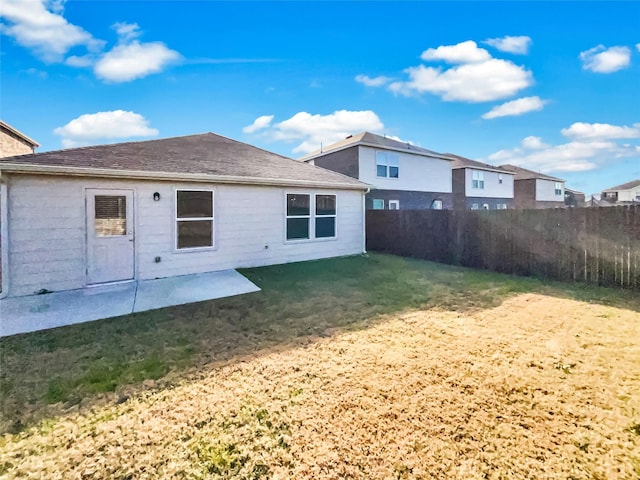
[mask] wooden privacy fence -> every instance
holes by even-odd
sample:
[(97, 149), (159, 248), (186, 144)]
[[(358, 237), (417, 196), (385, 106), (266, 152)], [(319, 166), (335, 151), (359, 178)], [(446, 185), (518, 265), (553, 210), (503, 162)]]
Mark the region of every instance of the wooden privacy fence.
[(488, 270), (568, 281), (578, 281), (640, 290), (640, 205), (599, 208), (475, 211), (439, 211), (429, 210), (367, 211), (367, 250), (377, 251)]

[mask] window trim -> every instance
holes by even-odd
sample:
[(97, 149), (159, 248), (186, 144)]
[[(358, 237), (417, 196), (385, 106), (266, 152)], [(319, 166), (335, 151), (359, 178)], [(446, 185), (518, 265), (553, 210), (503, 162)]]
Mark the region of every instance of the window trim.
[[(400, 201), (396, 199), (397, 200), (388, 200), (388, 210), (400, 210)], [(391, 207), (392, 202), (395, 206), (396, 205), (397, 208), (393, 209)]]
[[(484, 172), (479, 170), (472, 170), (472, 189), (477, 190), (483, 190), (485, 189), (485, 185)], [(479, 178), (474, 178), (477, 176)]]
[[(372, 199), (372, 210), (384, 210), (385, 208), (385, 203), (384, 199)], [(375, 208), (375, 202), (377, 201), (382, 202), (382, 208)]]
[[(399, 180), (400, 177), (399, 174), (400, 155), (398, 153), (385, 150), (375, 150), (375, 167), (376, 178), (383, 178), (391, 180)], [(398, 176), (394, 177), (390, 176), (390, 169), (389, 160), (387, 155), (394, 155), (397, 159), (397, 166), (393, 165), (398, 169)], [(378, 174), (378, 166), (385, 166), (386, 175), (382, 176)], [(384, 163), (378, 162), (379, 154), (385, 154)]]
[[(334, 192), (316, 191), (318, 192), (304, 191), (294, 191), (286, 190), (283, 196), (283, 240), (284, 244), (293, 244), (328, 241), (334, 241), (338, 239), (338, 194)], [(310, 195), (310, 216), (287, 216), (288, 195)], [(309, 218), (309, 238), (295, 239), (287, 239), (287, 218)], [(331, 196), (335, 197), (335, 215), (316, 215), (316, 196)], [(334, 236), (330, 237), (316, 237), (316, 218), (331, 218), (332, 216), (335, 219), (334, 224)]]
[(557, 196), (562, 196), (563, 194), (563, 187), (562, 182), (554, 182), (554, 195)]
[[(217, 218), (215, 207), (216, 207), (215, 192), (215, 188), (201, 188), (175, 187), (173, 197), (174, 201), (173, 220), (173, 236), (174, 238), (173, 253), (186, 253), (217, 250), (216, 236)], [(212, 231), (211, 246), (194, 247), (184, 248), (178, 248), (178, 221), (197, 221), (211, 220), (212, 225)], [(212, 192), (212, 217), (200, 217), (178, 218), (178, 192), (182, 191)]]
[[(444, 206), (443, 200), (437, 198), (433, 200), (432, 201), (430, 208), (432, 210), (443, 210)], [(438, 206), (437, 207), (437, 208), (434, 207)]]

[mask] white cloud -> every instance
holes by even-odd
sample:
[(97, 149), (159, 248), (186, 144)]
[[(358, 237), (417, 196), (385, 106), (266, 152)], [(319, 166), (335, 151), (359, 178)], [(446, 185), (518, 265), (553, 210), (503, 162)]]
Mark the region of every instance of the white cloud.
[(542, 110), (547, 101), (541, 99), (537, 96), (525, 97), (504, 103), (493, 108), (488, 112), (482, 115), (482, 119), (490, 119), (507, 116), (517, 116), (529, 112)]
[(54, 133), (62, 137), (62, 145), (66, 148), (89, 144), (101, 139), (124, 139), (136, 137), (150, 137), (158, 135), (158, 130), (148, 126), (148, 122), (142, 115), (129, 111), (115, 110), (82, 115), (72, 120), (64, 126), (55, 128)]
[(476, 42), (469, 40), (455, 45), (445, 46), (440, 46), (434, 49), (432, 48), (426, 50), (422, 53), (421, 58), (426, 61), (436, 61), (441, 60), (451, 64), (474, 63), (488, 61), (492, 57), (486, 50), (478, 47)]
[(547, 143), (542, 142), (541, 137), (529, 136), (522, 140), (522, 147), (529, 149), (538, 149), (547, 148), (551, 145), (545, 144)]
[(12, 37), (21, 45), (33, 51), (36, 55), (46, 62), (56, 62), (61, 61), (66, 53), (73, 47), (84, 46), (90, 51), (96, 51), (103, 47), (104, 42), (96, 39), (90, 34), (80, 27), (69, 23), (62, 15), (62, 1), (30, 0), (3, 0), (0, 15), (11, 23), (7, 25), (2, 25), (2, 33)]
[(126, 43), (140, 36), (141, 34), (139, 25), (136, 23), (118, 22), (111, 26), (116, 32), (121, 43)]
[(464, 64), (443, 71), (439, 68), (420, 66), (410, 68), (406, 70), (410, 78), (408, 82), (394, 82), (389, 85), (389, 89), (393, 92), (409, 96), (415, 93), (430, 93), (440, 96), (446, 101), (483, 102), (506, 98), (533, 84), (533, 78), (531, 72), (506, 60), (496, 59), (490, 59), (484, 62)]
[(117, 45), (98, 60), (94, 67), (94, 73), (98, 78), (112, 82), (128, 82), (163, 70), (167, 65), (182, 58), (179, 53), (170, 49), (162, 42), (143, 43), (135, 40), (130, 43)]
[(640, 123), (636, 123), (632, 127), (624, 126), (618, 126), (600, 123), (595, 123), (591, 124), (582, 122), (576, 122), (569, 127), (561, 130), (562, 135), (573, 140), (603, 140), (640, 138)]
[(343, 139), (350, 134), (366, 131), (376, 132), (385, 128), (378, 116), (372, 111), (354, 111), (340, 110), (327, 115), (313, 114), (305, 112), (298, 112), (290, 118), (274, 125), (265, 132), (267, 138), (276, 141), (295, 142), (299, 144), (291, 151), (297, 154), (305, 154), (320, 148), (321, 144), (327, 145)]
[(638, 50), (639, 53), (640, 51), (640, 43), (639, 43), (635, 45), (637, 50)]
[(386, 76), (370, 77), (366, 75), (356, 75), (355, 79), (356, 81), (365, 85), (369, 87), (379, 87), (389, 83), (392, 79)]
[(516, 54), (527, 54), (532, 41), (530, 37), (526, 36), (504, 36), (506, 37), (498, 38), (488, 39), (483, 42), (501, 51)]
[(599, 45), (586, 51), (581, 52), (579, 56), (583, 63), (583, 69), (592, 71), (598, 73), (611, 73), (625, 68), (629, 66), (631, 53), (629, 48), (625, 46), (618, 46), (607, 48), (602, 45)]
[(269, 127), (275, 115), (265, 115), (259, 117), (250, 125), (246, 126), (242, 129), (243, 133), (250, 134), (262, 129)]
[(617, 159), (640, 156), (640, 146), (627, 143), (618, 143), (612, 140), (616, 138), (632, 138), (628, 136), (618, 136), (610, 130), (606, 133), (601, 131), (595, 136), (575, 124), (561, 131), (564, 135), (573, 139), (567, 143), (556, 145), (550, 145), (543, 142), (540, 137), (529, 136), (522, 141), (521, 145), (512, 149), (501, 150), (490, 155), (487, 159), (494, 163), (506, 164), (507, 163), (531, 169), (535, 171), (552, 172), (573, 172), (591, 170), (607, 164)]

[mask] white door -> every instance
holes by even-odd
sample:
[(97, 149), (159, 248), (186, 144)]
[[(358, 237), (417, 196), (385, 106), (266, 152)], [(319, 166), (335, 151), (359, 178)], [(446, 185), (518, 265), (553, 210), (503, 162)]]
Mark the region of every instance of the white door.
[(87, 284), (95, 284), (129, 280), (134, 278), (133, 191), (124, 190), (87, 189), (86, 194), (87, 216)]

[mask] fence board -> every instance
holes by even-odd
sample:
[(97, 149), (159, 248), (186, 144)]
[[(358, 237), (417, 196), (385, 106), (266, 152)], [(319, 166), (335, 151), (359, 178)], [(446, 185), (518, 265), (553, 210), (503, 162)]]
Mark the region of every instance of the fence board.
[(367, 211), (367, 249), (441, 262), (522, 275), (530, 275), (565, 281), (579, 281), (640, 290), (640, 205), (599, 208), (530, 210), (472, 211)]

